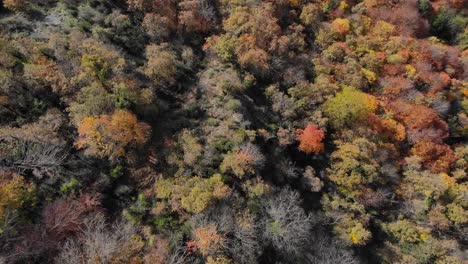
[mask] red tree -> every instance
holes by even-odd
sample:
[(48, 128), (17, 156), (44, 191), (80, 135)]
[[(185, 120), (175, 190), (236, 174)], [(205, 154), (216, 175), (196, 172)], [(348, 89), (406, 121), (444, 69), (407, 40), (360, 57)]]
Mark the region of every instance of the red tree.
[(322, 142), (325, 136), (325, 132), (319, 129), (318, 126), (309, 124), (305, 129), (297, 129), (296, 132), (297, 136), (297, 140), (300, 141), (299, 150), (300, 150), (308, 154), (314, 153), (318, 153), (324, 150), (324, 145)]

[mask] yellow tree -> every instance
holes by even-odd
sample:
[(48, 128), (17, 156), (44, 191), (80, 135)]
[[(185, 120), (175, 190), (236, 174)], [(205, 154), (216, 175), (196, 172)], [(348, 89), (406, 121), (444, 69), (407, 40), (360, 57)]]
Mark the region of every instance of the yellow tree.
[(15, 214), (29, 202), (32, 201), (34, 192), (34, 186), (28, 182), (22, 177), (13, 173), (5, 172), (0, 171), (0, 224), (2, 228), (0, 228), (0, 235), (4, 231), (3, 228), (6, 225), (9, 219), (8, 219), (11, 214)]

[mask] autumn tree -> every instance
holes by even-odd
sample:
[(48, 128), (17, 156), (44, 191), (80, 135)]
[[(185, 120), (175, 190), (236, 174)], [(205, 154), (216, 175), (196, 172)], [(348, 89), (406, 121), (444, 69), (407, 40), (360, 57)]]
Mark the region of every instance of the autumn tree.
[(419, 104), (411, 104), (400, 101), (388, 103), (385, 107), (387, 111), (391, 112), (394, 116), (394, 119), (402, 123), (407, 129), (408, 140), (412, 143), (425, 140), (430, 140), (436, 143), (442, 143), (443, 140), (448, 137), (448, 125), (438, 115), (433, 109)]
[(114, 106), (113, 103), (114, 103), (111, 94), (99, 83), (93, 83), (87, 87), (83, 87), (78, 94), (75, 102), (71, 103), (68, 110), (72, 119), (74, 123), (78, 125), (85, 117), (97, 117), (104, 114), (107, 114), (112, 111)]
[(27, 4), (28, 3), (24, 0), (4, 0), (3, 3), (3, 5), (4, 7), (14, 11), (22, 11), (26, 8)]
[(197, 176), (187, 179), (182, 178), (172, 179), (161, 179), (155, 184), (156, 197), (160, 199), (171, 199), (174, 203), (179, 205), (184, 209), (190, 212), (199, 213), (203, 211), (217, 199), (222, 199), (227, 197), (231, 191), (229, 187), (223, 183), (222, 178), (220, 174), (216, 174), (209, 178), (204, 179)]
[(324, 149), (324, 145), (322, 142), (325, 136), (325, 132), (317, 127), (319, 126), (309, 124), (304, 130), (300, 129), (296, 129), (297, 139), (300, 143), (298, 149), (308, 154), (322, 152)]
[(264, 166), (265, 158), (257, 146), (249, 143), (241, 147), (235, 151), (226, 155), (220, 167), (223, 171), (227, 172), (231, 172), (235, 175), (240, 178), (253, 174)]
[(338, 142), (338, 149), (331, 156), (331, 167), (327, 171), (328, 177), (337, 187), (337, 193), (327, 194), (322, 201), (327, 216), (337, 221), (334, 227), (335, 232), (341, 240), (350, 245), (365, 245), (370, 239), (372, 235), (368, 228), (370, 216), (367, 212), (367, 208), (378, 207), (381, 205), (384, 199), (380, 196), (378, 192), (374, 192), (370, 188), (383, 183), (379, 178), (380, 174), (380, 166), (378, 161), (373, 157), (377, 152), (377, 145), (364, 138), (357, 138), (350, 143), (344, 142)]
[(215, 14), (215, 10), (213, 6), (211, 6), (210, 1), (202, 0), (184, 0), (179, 3), (180, 11), (178, 17), (180, 24), (185, 30), (189, 32), (202, 33), (208, 32), (212, 27), (214, 23), (216, 18)]
[(449, 146), (444, 144), (437, 144), (430, 141), (418, 141), (411, 150), (412, 154), (419, 156), (423, 159), (423, 163), (426, 168), (430, 168), (434, 172), (444, 172), (448, 171), (450, 167), (455, 160), (455, 154)]
[(337, 150), (331, 154), (332, 161), (330, 170), (328, 172), (329, 177), (333, 182), (341, 187), (346, 189), (346, 194), (352, 197), (356, 194), (355, 191), (357, 191), (365, 185), (373, 182), (377, 180), (379, 175), (379, 168), (377, 160), (374, 159), (373, 154), (377, 151), (377, 147), (375, 144), (364, 138), (359, 138), (350, 143), (340, 143)]
[(153, 38), (158, 40), (162, 39), (166, 39), (174, 28), (174, 25), (172, 25), (170, 20), (166, 17), (160, 15), (156, 13), (149, 13), (145, 15), (142, 25), (148, 34)]
[(189, 131), (188, 130), (184, 130), (180, 136), (181, 141), (184, 154), (184, 161), (187, 165), (194, 166), (201, 154), (202, 150), (202, 145), (198, 142), (198, 138)]
[(302, 23), (306, 26), (308, 26), (314, 29), (318, 27), (322, 13), (318, 4), (316, 3), (309, 3), (305, 5), (304, 5), (301, 12), (300, 17), (299, 17)]
[(81, 122), (78, 131), (79, 137), (75, 144), (78, 149), (85, 149), (86, 153), (100, 157), (106, 157), (113, 160), (124, 157), (128, 150), (141, 146), (147, 141), (151, 132), (150, 127), (146, 124), (138, 121), (135, 115), (125, 110), (117, 110), (111, 115), (103, 115), (97, 118), (91, 117), (84, 118)]
[(154, 45), (154, 44), (146, 47), (146, 53), (147, 63), (144, 69), (145, 74), (154, 81), (160, 86), (170, 85), (174, 83), (176, 78), (177, 70), (177, 61), (176, 57), (174, 53), (168, 46), (168, 44)]
[(315, 253), (310, 258), (313, 263), (334, 264), (339, 263), (356, 264), (360, 263), (359, 257), (354, 255), (353, 252), (342, 245), (324, 232), (322, 231), (314, 232), (311, 238), (311, 246)]
[(97, 55), (93, 54), (85, 54), (82, 56), (81, 63), (82, 67), (89, 73), (95, 77), (101, 82), (105, 82), (107, 78), (110, 73), (111, 69), (111, 65), (110, 65), (102, 58)]
[(69, 237), (81, 232), (85, 225), (88, 218), (93, 216), (101, 210), (100, 198), (89, 194), (84, 194), (73, 200), (71, 198), (59, 200), (49, 204), (42, 210), (42, 219), (44, 226), (48, 233), (49, 238), (57, 243), (65, 240)]
[(338, 129), (349, 126), (363, 118), (367, 118), (367, 115), (375, 111), (377, 107), (376, 98), (365, 93), (359, 91), (352, 87), (344, 86), (342, 91), (332, 98), (326, 101), (323, 107), (324, 111), (334, 129)]
[(0, 237), (5, 232), (9, 231), (8, 226), (13, 223), (10, 223), (20, 212), (29, 203), (33, 201), (34, 197), (35, 189), (33, 185), (25, 180), (23, 177), (11, 172), (5, 171), (0, 171), (0, 224), (3, 228), (0, 228)]
[(204, 226), (196, 228), (193, 231), (194, 240), (196, 246), (204, 256), (212, 255), (224, 248), (226, 243), (226, 239), (223, 235), (218, 232), (216, 224), (209, 224), (208, 226)]

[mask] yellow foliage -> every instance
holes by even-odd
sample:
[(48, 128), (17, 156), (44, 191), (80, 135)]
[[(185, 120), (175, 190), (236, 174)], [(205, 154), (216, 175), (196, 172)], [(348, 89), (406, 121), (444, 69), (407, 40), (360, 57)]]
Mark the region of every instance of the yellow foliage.
[(402, 141), (405, 140), (406, 136), (406, 129), (404, 126), (393, 119), (386, 119), (382, 121), (383, 125), (390, 129), (392, 132), (393, 130), (393, 138), (398, 141)]
[(361, 71), (366, 79), (367, 79), (370, 84), (373, 84), (377, 79), (377, 74), (372, 71), (368, 70), (364, 68), (361, 68)]
[[(0, 222), (7, 212), (9, 210), (15, 211), (21, 208), (27, 202), (31, 200), (35, 189), (32, 184), (27, 182), (24, 178), (13, 173), (11, 179), (1, 179), (8, 175), (4, 172), (0, 172)], [(1, 228), (0, 231), (1, 234)]]
[(381, 38), (381, 40), (385, 40), (385, 38), (388, 38), (392, 35), (395, 30), (395, 26), (391, 24), (384, 21), (379, 20), (375, 25), (372, 30), (373, 34)]
[(349, 236), (352, 243), (352, 244), (357, 245), (365, 245), (370, 238), (371, 237), (371, 233), (366, 229), (365, 229), (361, 223), (357, 223), (356, 225), (351, 228), (350, 227), (349, 233), (350, 231)]
[(350, 23), (348, 19), (338, 18), (337, 18), (331, 24), (334, 29), (342, 35), (345, 35), (349, 33), (351, 28), (350, 27)]
[(261, 178), (255, 178), (257, 179), (248, 180), (242, 184), (243, 187), (246, 191), (249, 196), (254, 197), (260, 197), (267, 193), (271, 190), (271, 187), (267, 184), (265, 184)]
[(427, 229), (417, 226), (413, 222), (406, 220), (400, 220), (391, 223), (387, 225), (387, 229), (390, 234), (401, 242), (404, 243), (416, 243), (421, 241), (425, 241), (431, 238), (430, 233)]
[(156, 196), (157, 198), (162, 199), (169, 198), (171, 194), (173, 185), (174, 185), (174, 181), (170, 179), (162, 179), (158, 180), (155, 186)]
[(449, 219), (455, 223), (455, 224), (460, 225), (468, 223), (468, 211), (466, 210), (461, 206), (454, 203), (450, 203), (452, 204), (447, 205), (447, 215)]
[(416, 77), (416, 73), (417, 73), (415, 68), (410, 64), (406, 64), (405, 66), (406, 70), (406, 76), (411, 79), (414, 79)]
[(155, 186), (156, 196), (157, 198), (162, 199), (171, 198), (182, 206), (182, 208), (190, 212), (198, 213), (204, 211), (214, 199), (222, 199), (227, 197), (230, 193), (230, 188), (223, 183), (221, 174), (214, 174), (211, 178), (205, 179), (197, 176), (187, 179), (183, 177), (172, 179), (162, 179), (158, 181)]
[(341, 10), (346, 10), (349, 6), (346, 1), (341, 1), (338, 8)]
[(229, 264), (234, 263), (231, 260), (223, 256), (218, 256), (215, 258), (211, 256), (210, 255), (207, 259), (206, 264)]
[(446, 173), (440, 173), (439, 175), (443, 180), (445, 184), (448, 187), (446, 188), (451, 188), (455, 186), (456, 184), (456, 179), (452, 177), (451, 177)]

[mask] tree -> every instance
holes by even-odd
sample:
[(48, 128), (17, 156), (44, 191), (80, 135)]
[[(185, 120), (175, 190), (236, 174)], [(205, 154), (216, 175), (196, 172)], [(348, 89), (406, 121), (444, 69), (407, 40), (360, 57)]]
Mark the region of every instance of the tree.
[(350, 31), (350, 23), (348, 19), (347, 19), (338, 18), (334, 20), (331, 25), (340, 35), (345, 35), (349, 33)]
[(95, 155), (99, 157), (107, 157), (112, 160), (123, 157), (129, 149), (139, 147), (148, 141), (151, 131), (149, 125), (138, 121), (135, 115), (125, 110), (117, 110), (111, 115), (103, 115), (97, 118), (91, 117), (84, 118), (81, 122), (78, 131), (79, 137), (75, 144), (78, 149), (85, 149), (87, 154)]
[(401, 243), (409, 242), (410, 243), (414, 243), (422, 241), (427, 240), (430, 236), (429, 230), (421, 228), (417, 226), (409, 220), (398, 220), (387, 225), (387, 229), (390, 234), (394, 237)]
[(370, 219), (370, 215), (366, 211), (365, 206), (348, 198), (342, 198), (343, 195), (347, 195), (348, 190), (344, 190), (337, 194), (325, 195), (322, 200), (322, 202), (326, 216), (330, 218), (334, 222), (333, 231), (344, 245), (356, 245), (361, 246), (366, 244), (370, 241), (372, 234), (368, 227)]
[(170, 249), (169, 241), (166, 239), (164, 239), (160, 238), (162, 239), (157, 239), (155, 244), (147, 254), (145, 255), (144, 259), (144, 263), (147, 264), (163, 264), (167, 263), (168, 259), (169, 259)]
[(233, 240), (230, 244), (229, 251), (232, 252), (233, 257), (236, 263), (240, 263), (244, 264), (251, 263), (255, 263), (261, 251), (261, 247), (260, 242), (258, 238), (258, 225), (254, 216), (247, 212), (240, 212), (235, 219), (236, 224), (234, 228), (233, 235), (234, 236)]
[(188, 165), (192, 166), (196, 163), (202, 152), (202, 145), (198, 142), (198, 138), (192, 134), (189, 130), (184, 130), (181, 135), (180, 137), (182, 146), (184, 153), (184, 162)]
[(322, 152), (324, 149), (324, 145), (322, 142), (325, 136), (325, 132), (319, 129), (318, 126), (309, 124), (304, 130), (300, 129), (296, 129), (297, 140), (300, 141), (299, 150), (300, 150), (308, 154)]
[(258, 48), (254, 48), (238, 54), (238, 60), (240, 65), (251, 72), (257, 76), (263, 77), (267, 76), (270, 71), (269, 59), (270, 59), (268, 54), (265, 50)]
[(215, 10), (213, 6), (211, 6), (210, 2), (206, 0), (184, 0), (179, 3), (180, 10), (178, 18), (181, 26), (188, 32), (203, 33), (208, 32), (212, 28), (216, 18), (215, 14)]
[(234, 263), (231, 260), (223, 256), (219, 256), (215, 257), (209, 256), (207, 259), (206, 263), (209, 264), (229, 264)]
[(13, 217), (17, 214), (34, 199), (35, 189), (33, 185), (25, 180), (23, 177), (11, 172), (5, 171), (0, 171), (0, 225), (2, 228), (0, 228), (0, 237), (5, 230), (1, 230), (6, 223), (7, 225), (6, 221), (9, 221), (9, 218)]
[(212, 203), (217, 199), (224, 199), (229, 195), (231, 191), (229, 187), (223, 183), (222, 178), (220, 174), (216, 174), (209, 178), (204, 179), (197, 176), (187, 179), (182, 178), (174, 179), (161, 179), (155, 184), (156, 197), (160, 199), (165, 199), (169, 198), (184, 209), (190, 212), (199, 213), (205, 210)]
[(359, 258), (353, 255), (352, 251), (346, 248), (342, 245), (338, 243), (323, 231), (319, 231), (313, 233), (311, 240), (312, 254), (308, 254), (308, 258), (310, 259), (311, 263), (322, 264), (335, 264), (339, 263), (356, 264), (361, 263)]
[(265, 158), (257, 146), (249, 143), (241, 147), (235, 151), (226, 155), (220, 167), (224, 172), (231, 172), (235, 175), (240, 178), (253, 174), (264, 166)]
[(360, 120), (367, 117), (368, 115), (376, 110), (377, 106), (376, 98), (365, 93), (361, 92), (350, 86), (344, 86), (342, 91), (332, 98), (326, 101), (323, 106), (324, 114), (328, 117), (333, 128), (338, 129), (349, 126)]
[(327, 173), (330, 180), (344, 189), (347, 195), (352, 196), (356, 194), (355, 192), (362, 188), (364, 185), (369, 184), (377, 180), (379, 175), (379, 169), (378, 162), (372, 157), (377, 150), (377, 146), (373, 143), (364, 138), (359, 138), (350, 143), (343, 143), (339, 142), (338, 148), (331, 156), (331, 166)]
[(3, 0), (3, 3), (4, 7), (14, 11), (22, 11), (26, 8), (27, 4), (28, 3), (24, 0)]
[(433, 143), (432, 141), (425, 140), (427, 141), (420, 141), (415, 144), (411, 150), (411, 153), (418, 156), (422, 158), (424, 167), (429, 168), (434, 172), (443, 172), (448, 171), (451, 166), (456, 159), (455, 154), (449, 145)]
[(86, 117), (97, 117), (104, 114), (107, 114), (113, 110), (114, 106), (113, 98), (109, 92), (99, 83), (95, 82), (89, 86), (82, 88), (79, 92), (77, 96), (77, 100), (69, 105), (68, 110), (73, 121), (77, 126)]
[(423, 169), (422, 164), (422, 159), (417, 156), (410, 156), (405, 159), (406, 164), (405, 165), (403, 174), (405, 177), (402, 182), (400, 187), (401, 189), (400, 193), (408, 199), (424, 199), (428, 202), (440, 199), (450, 187), (447, 183), (451, 181), (446, 174), (441, 173), (439, 174)]
[(304, 25), (312, 27), (314, 29), (318, 27), (321, 17), (321, 13), (322, 13), (318, 4), (314, 3), (307, 3), (307, 4), (303, 6), (300, 16), (301, 21)]
[(309, 242), (309, 232), (312, 226), (311, 216), (306, 214), (300, 206), (300, 200), (299, 195), (297, 192), (286, 189), (282, 189), (282, 190), (262, 200), (263, 210), (265, 215), (262, 221), (263, 233), (263, 237), (273, 245), (279, 251), (289, 254), (298, 255), (301, 251)]
[(435, 143), (442, 143), (444, 139), (449, 136), (448, 130), (448, 126), (438, 115), (433, 109), (422, 105), (413, 104), (409, 104), (402, 101), (398, 101), (394, 102), (386, 103), (385, 107), (387, 111), (393, 114), (395, 120), (404, 124), (407, 129), (407, 133), (408, 139), (411, 143), (415, 143), (419, 141), (429, 140)]
[(225, 247), (226, 239), (223, 235), (219, 233), (215, 224), (209, 224), (208, 226), (204, 226), (196, 228), (193, 231), (194, 241), (196, 246), (204, 256), (212, 255), (218, 252)]
[(173, 26), (168, 18), (164, 16), (162, 16), (156, 13), (149, 13), (145, 15), (145, 16), (142, 24), (147, 33), (153, 38), (157, 40), (163, 40), (167, 38), (173, 28)]
[(150, 8), (151, 8), (151, 0), (127, 0), (127, 3), (130, 9), (132, 9), (144, 11)]
[(111, 66), (102, 58), (97, 55), (93, 54), (85, 54), (82, 56), (81, 63), (82, 67), (89, 73), (95, 77), (101, 82), (106, 82), (107, 78), (111, 71)]
[(145, 74), (158, 84), (160, 86), (170, 85), (174, 83), (177, 73), (177, 62), (175, 54), (169, 48), (167, 44), (155, 45), (153, 44), (146, 47), (146, 53), (147, 63), (144, 70)]
[(83, 194), (75, 200), (67, 199), (58, 200), (47, 205), (42, 212), (42, 220), (50, 240), (59, 243), (76, 234), (80, 233), (85, 226), (87, 219), (102, 210), (99, 197), (88, 194)]
[(87, 219), (83, 228), (83, 234), (76, 239), (70, 239), (66, 241), (56, 259), (56, 263), (83, 263), (83, 259), (88, 263), (142, 263), (143, 261), (140, 256), (143, 246), (141, 238), (137, 236), (135, 227), (125, 222), (119, 221), (112, 225), (107, 224), (102, 214)]

